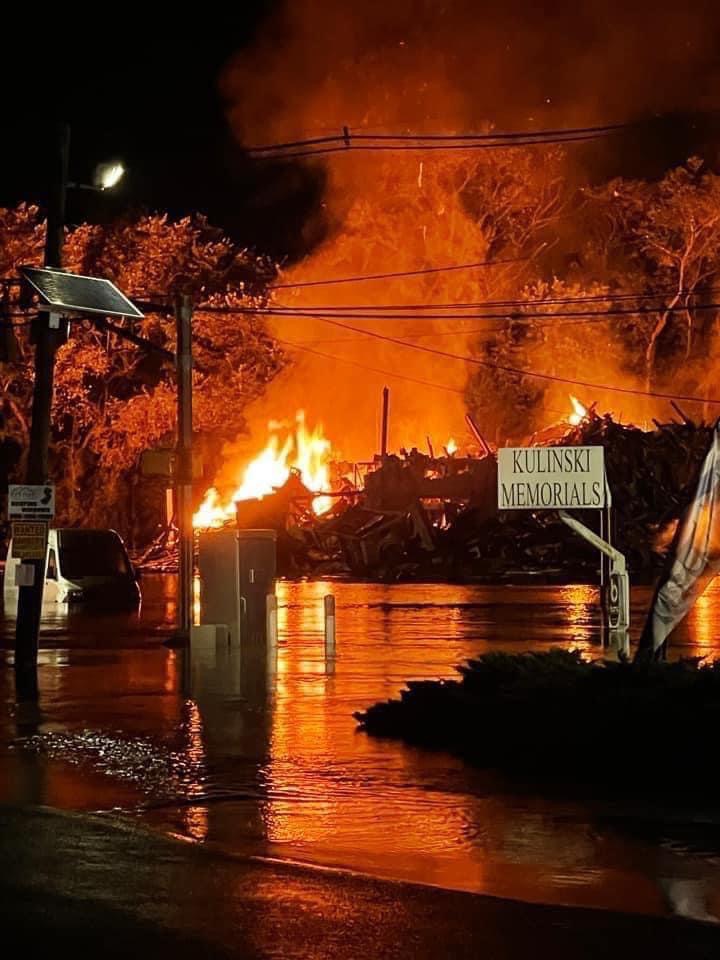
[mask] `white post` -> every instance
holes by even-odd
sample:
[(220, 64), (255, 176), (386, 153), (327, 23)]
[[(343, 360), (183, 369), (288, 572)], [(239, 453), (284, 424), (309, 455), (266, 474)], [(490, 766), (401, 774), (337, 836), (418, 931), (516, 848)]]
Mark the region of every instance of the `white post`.
[(266, 595), (266, 634), (268, 651), (277, 656), (277, 625), (278, 621), (277, 614), (277, 598), (274, 593)]
[(325, 650), (326, 658), (331, 658), (335, 656), (336, 648), (336, 614), (335, 597), (327, 594), (324, 598), (324, 622)]

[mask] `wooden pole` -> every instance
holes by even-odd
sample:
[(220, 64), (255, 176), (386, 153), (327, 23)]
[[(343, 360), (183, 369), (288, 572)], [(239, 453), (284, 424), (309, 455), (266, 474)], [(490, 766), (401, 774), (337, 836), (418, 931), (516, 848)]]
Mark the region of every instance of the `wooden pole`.
[[(45, 484), (48, 478), (48, 464), (54, 379), (55, 353), (61, 341), (63, 321), (57, 316), (44, 311), (39, 313), (33, 327), (35, 342), (33, 399), (30, 441), (26, 478), (28, 485)], [(38, 699), (37, 659), (46, 563), (44, 559), (24, 562), (32, 568), (32, 584), (19, 587), (15, 643), (15, 668), (16, 698), (19, 703), (35, 703)], [(46, 267), (62, 268), (70, 135), (69, 125), (62, 123), (57, 126), (52, 147), (52, 165), (48, 196), (44, 263)]]
[(389, 387), (385, 386), (383, 389), (382, 402), (382, 414), (381, 437), (381, 457), (386, 459), (388, 452), (388, 439), (389, 417)]
[(177, 298), (175, 307), (177, 340), (177, 452), (176, 485), (179, 544), (179, 569), (177, 603), (177, 639), (185, 643), (189, 641), (192, 620), (193, 598), (193, 552), (192, 499), (192, 305), (190, 295), (184, 294)]

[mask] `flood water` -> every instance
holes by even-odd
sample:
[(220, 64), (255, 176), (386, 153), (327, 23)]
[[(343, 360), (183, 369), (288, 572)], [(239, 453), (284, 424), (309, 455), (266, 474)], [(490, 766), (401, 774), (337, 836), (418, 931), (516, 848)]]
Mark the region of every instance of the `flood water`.
[[(9, 650), (0, 651), (0, 798), (133, 816), (158, 829), (238, 853), (289, 859), (522, 899), (656, 913), (679, 912), (720, 916), (720, 809), (682, 808), (668, 798), (621, 795), (599, 788), (581, 793), (505, 779), (448, 756), (358, 734), (352, 712), (398, 693), (408, 679), (453, 677), (457, 663), (490, 650), (543, 649), (554, 643), (600, 654), (598, 597), (594, 587), (500, 587), (303, 582), (278, 584), (279, 640), (276, 660), (239, 664), (236, 654), (196, 653), (191, 670), (183, 670), (183, 653), (162, 645), (174, 616), (174, 580), (155, 576), (143, 580), (144, 604), (140, 615), (104, 617), (52, 607), (45, 615), (40, 677), (44, 718), (38, 729), (18, 731), (11, 720), (12, 682)], [(720, 656), (720, 588), (712, 587), (672, 643), (681, 655)], [(330, 592), (337, 598), (336, 655), (326, 656), (323, 632), (323, 597)], [(633, 620), (639, 629), (650, 594), (645, 590), (633, 594)], [(14, 623), (4, 619), (4, 645), (10, 645)], [(623, 736), (608, 717), (608, 736)], [(477, 737), (492, 737), (493, 729), (482, 729)]]

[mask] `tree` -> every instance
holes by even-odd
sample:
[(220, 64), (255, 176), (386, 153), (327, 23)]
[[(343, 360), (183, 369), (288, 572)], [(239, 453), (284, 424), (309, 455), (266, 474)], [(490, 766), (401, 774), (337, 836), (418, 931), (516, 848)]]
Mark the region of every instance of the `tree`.
[[(568, 379), (593, 380), (600, 383), (616, 381), (618, 369), (628, 376), (633, 374), (626, 369), (626, 348), (619, 325), (610, 318), (562, 319), (555, 301), (588, 297), (609, 297), (597, 303), (599, 312), (613, 307), (612, 294), (604, 284), (592, 283), (588, 285), (556, 279), (550, 282), (538, 281), (528, 285), (521, 291), (519, 302), (525, 301), (528, 306), (515, 308), (514, 317), (501, 325), (490, 340), (482, 339), (476, 345), (476, 356), (490, 365), (477, 367), (468, 379), (466, 398), (468, 409), (481, 427), (497, 444), (509, 439), (521, 441), (549, 423), (562, 419), (572, 412), (569, 395), (588, 392), (567, 384)], [(596, 395), (580, 397), (587, 407), (595, 401), (607, 410), (614, 407), (615, 396), (610, 392), (598, 391)], [(532, 377), (531, 371), (539, 372), (556, 380)], [(592, 338), (595, 349), (588, 351), (588, 337)], [(528, 373), (511, 372), (508, 367)]]
[[(473, 371), (465, 394), (470, 409), (492, 436), (519, 439), (568, 408), (567, 393), (585, 393), (581, 400), (643, 423), (657, 415), (658, 401), (641, 394), (657, 387), (706, 396), (713, 385), (712, 366), (720, 345), (714, 335), (714, 310), (697, 309), (715, 301), (712, 291), (720, 254), (720, 177), (706, 170), (700, 160), (690, 160), (686, 165), (669, 171), (659, 182), (614, 180), (597, 188), (581, 188), (564, 207), (562, 243), (578, 237), (576, 253), (567, 256), (552, 280), (543, 279), (540, 262), (536, 276), (519, 295), (520, 300), (602, 297), (607, 299), (577, 303), (575, 309), (598, 312), (601, 316), (563, 320), (562, 316), (521, 319), (528, 309), (518, 309), (518, 317), (502, 324), (489, 339), (483, 337), (473, 345), (479, 360), (559, 377), (555, 382), (486, 367)], [(574, 309), (560, 304), (534, 305), (531, 313), (560, 313)], [(587, 390), (562, 382), (573, 378), (599, 384), (588, 397)], [(631, 387), (640, 394), (623, 396), (602, 388), (603, 384)]]
[[(70, 340), (58, 350), (51, 444), (51, 470), (58, 487), (58, 522), (109, 524), (128, 530), (131, 495), (141, 452), (152, 445), (173, 445), (175, 424), (175, 375), (171, 364), (84, 321), (73, 322)], [(272, 263), (232, 244), (200, 216), (172, 222), (163, 216), (150, 216), (105, 227), (83, 225), (67, 233), (66, 267), (74, 272), (108, 277), (132, 297), (159, 302), (161, 309), (148, 311), (135, 330), (161, 347), (175, 350), (175, 330), (171, 304), (173, 293), (189, 289), (197, 300), (218, 307), (256, 308), (267, 302), (268, 284), (276, 272)], [(194, 424), (199, 450), (212, 467), (223, 444), (245, 429), (244, 406), (259, 394), (284, 363), (283, 355), (258, 316), (198, 310), (194, 315), (195, 389)], [(19, 328), (19, 355), (15, 363), (0, 363), (1, 413), (0, 440), (12, 440), (27, 450), (32, 389), (32, 348), (25, 328)], [(21, 263), (40, 262), (44, 230), (35, 208), (26, 206), (0, 212), (0, 260), (4, 278), (12, 278)], [(13, 312), (21, 311), (17, 289), (12, 287)]]
[[(706, 352), (712, 328), (712, 316), (695, 308), (712, 284), (720, 266), (720, 177), (706, 169), (700, 158), (691, 158), (685, 165), (671, 170), (658, 182), (613, 180), (595, 194), (613, 227), (611, 241), (654, 290), (663, 292), (663, 308), (646, 320), (644, 357), (647, 389), (659, 374), (668, 382), (677, 374), (680, 364), (690, 359), (696, 346), (696, 355)], [(697, 331), (700, 336), (695, 346), (694, 340)]]

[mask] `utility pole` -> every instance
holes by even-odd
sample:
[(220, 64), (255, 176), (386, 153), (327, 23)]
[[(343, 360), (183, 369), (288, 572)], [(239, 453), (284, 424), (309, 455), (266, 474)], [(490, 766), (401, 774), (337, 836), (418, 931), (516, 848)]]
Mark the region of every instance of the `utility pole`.
[(387, 458), (388, 450), (389, 410), (389, 389), (386, 385), (383, 389), (382, 398), (381, 431), (381, 456), (383, 461)]
[[(27, 484), (42, 484), (47, 482), (54, 376), (55, 352), (63, 338), (64, 321), (57, 316), (46, 312), (40, 312), (33, 326), (35, 342), (34, 371), (34, 386), (30, 441), (26, 478)], [(16, 695), (18, 703), (38, 701), (37, 663), (38, 645), (46, 560), (24, 561), (33, 567), (33, 585), (19, 587), (15, 648), (15, 667)], [(45, 267), (62, 268), (68, 172), (70, 133), (68, 124), (62, 123), (57, 126), (51, 149), (52, 164), (49, 183), (44, 260)]]
[(190, 295), (182, 294), (177, 298), (175, 306), (177, 345), (177, 432), (176, 496), (179, 536), (179, 572), (177, 602), (177, 639), (185, 643), (189, 641), (192, 620), (193, 598), (193, 562), (194, 546), (192, 518), (192, 304)]

